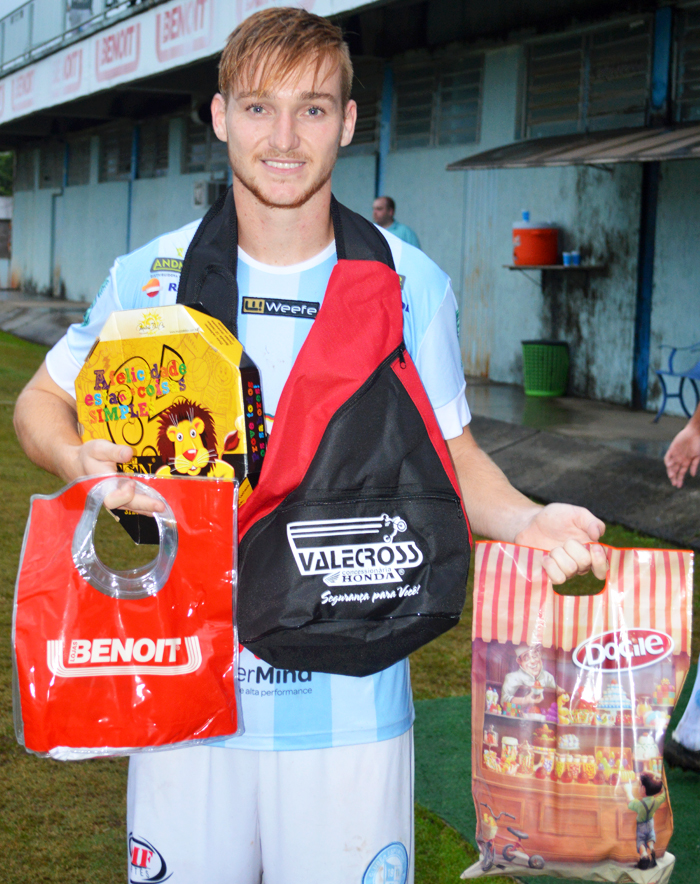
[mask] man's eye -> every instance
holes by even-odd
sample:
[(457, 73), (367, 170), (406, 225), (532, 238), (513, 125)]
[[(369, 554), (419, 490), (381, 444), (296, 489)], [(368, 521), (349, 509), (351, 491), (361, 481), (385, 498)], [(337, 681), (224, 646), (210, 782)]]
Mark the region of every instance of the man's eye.
[(312, 107), (310, 108), (309, 108), (308, 112), (310, 116), (318, 116), (322, 115), (323, 112), (321, 108), (316, 107)]
[(263, 112), (263, 107), (259, 105), (251, 105), (249, 108), (250, 112), (251, 111), (255, 114), (259, 114)]

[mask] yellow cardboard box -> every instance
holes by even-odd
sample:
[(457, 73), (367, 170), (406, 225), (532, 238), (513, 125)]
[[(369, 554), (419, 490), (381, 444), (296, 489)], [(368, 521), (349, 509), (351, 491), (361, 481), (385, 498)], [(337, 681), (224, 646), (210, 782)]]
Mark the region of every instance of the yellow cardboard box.
[[(256, 484), (266, 452), (267, 442), (259, 372), (235, 337), (220, 321), (183, 305), (111, 313), (76, 379), (76, 402), (83, 440), (104, 439), (133, 447), (134, 457), (123, 469), (124, 473), (192, 476), (235, 477), (240, 481), (239, 504), (243, 504)], [(122, 521), (136, 542), (158, 542), (154, 520), (128, 513)]]

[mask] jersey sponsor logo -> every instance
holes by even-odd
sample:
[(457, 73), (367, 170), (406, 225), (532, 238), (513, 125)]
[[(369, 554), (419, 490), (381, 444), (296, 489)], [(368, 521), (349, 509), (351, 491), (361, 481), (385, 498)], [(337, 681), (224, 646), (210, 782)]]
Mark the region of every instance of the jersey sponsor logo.
[(84, 677), (153, 674), (168, 676), (177, 676), (196, 672), (202, 664), (202, 655), (198, 636), (188, 636), (183, 639), (179, 637), (151, 639), (147, 637), (122, 639), (116, 638), (73, 639), (70, 644), (67, 663), (65, 660), (65, 640), (47, 640), (47, 666), (56, 677)]
[(627, 670), (643, 668), (655, 664), (664, 659), (672, 653), (674, 646), (672, 637), (655, 629), (635, 628), (611, 631), (588, 638), (578, 645), (573, 654), (573, 662), (580, 668), (590, 670)]
[(245, 296), (242, 300), (242, 314), (248, 314), (278, 316), (286, 316), (292, 318), (315, 319), (320, 307), (320, 303), (304, 301), (264, 298)]
[(147, 281), (147, 283), (142, 287), (142, 291), (146, 293), (147, 296), (151, 298), (157, 296), (160, 290), (160, 281), (156, 278), (152, 278)]
[(408, 854), (404, 845), (400, 842), (393, 842), (381, 850), (373, 859), (368, 866), (362, 878), (362, 884), (406, 884), (408, 876)]
[(183, 266), (183, 261), (181, 258), (159, 257), (153, 260), (150, 270), (151, 274), (160, 273), (173, 273), (180, 274)]
[[(329, 586), (349, 586), (403, 582), (406, 569), (416, 568), (423, 560), (423, 553), (413, 540), (395, 540), (396, 534), (407, 531), (408, 525), (400, 516), (391, 517), (384, 512), (379, 517), (290, 522), (287, 527), (288, 541), (301, 576), (310, 577), (323, 575), (323, 582)], [(382, 533), (391, 528), (391, 533)], [(369, 539), (379, 535), (377, 540)]]
[(152, 844), (145, 839), (136, 837), (130, 832), (128, 845), (129, 855), (129, 884), (143, 884), (143, 882), (163, 882), (169, 879), (173, 873), (168, 873), (166, 862), (162, 855)]

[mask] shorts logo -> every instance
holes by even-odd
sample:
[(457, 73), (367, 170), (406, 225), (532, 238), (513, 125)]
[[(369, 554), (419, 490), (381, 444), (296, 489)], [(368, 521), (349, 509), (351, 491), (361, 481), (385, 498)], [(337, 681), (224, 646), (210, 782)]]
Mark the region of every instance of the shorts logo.
[(180, 274), (182, 269), (183, 260), (179, 258), (158, 257), (154, 260), (149, 271), (153, 274), (167, 272)]
[(143, 882), (164, 882), (172, 876), (172, 872), (168, 874), (166, 862), (163, 857), (155, 847), (144, 839), (129, 834), (129, 884), (143, 884)]
[(423, 553), (413, 540), (395, 540), (396, 534), (407, 531), (408, 525), (400, 516), (391, 517), (385, 513), (377, 517), (297, 522), (290, 522), (287, 527), (288, 541), (301, 576), (325, 575), (322, 582), (330, 586), (339, 586), (403, 582), (406, 569), (418, 567), (423, 561)]
[(142, 287), (142, 291), (145, 292), (148, 297), (154, 297), (159, 294), (160, 288), (160, 281), (156, 278), (152, 278)]
[(376, 855), (367, 868), (362, 879), (362, 884), (405, 884), (408, 877), (408, 854), (404, 845), (400, 842), (394, 842), (385, 847)]
[(320, 303), (316, 302), (250, 297), (244, 297), (242, 301), (242, 314), (250, 314), (276, 316), (281, 316), (314, 320), (320, 308)]

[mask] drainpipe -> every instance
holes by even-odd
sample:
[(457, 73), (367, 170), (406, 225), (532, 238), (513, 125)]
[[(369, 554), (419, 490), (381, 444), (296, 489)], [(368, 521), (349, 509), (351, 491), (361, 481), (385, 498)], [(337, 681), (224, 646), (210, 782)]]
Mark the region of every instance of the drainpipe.
[(127, 204), (126, 237), (126, 253), (131, 252), (132, 204), (133, 206), (133, 192), (134, 182), (137, 176), (138, 166), (138, 156), (140, 127), (135, 124), (132, 134), (131, 159), (130, 173), (128, 181)]
[[(660, 163), (656, 161), (642, 164), (642, 178), (635, 324), (632, 385), (632, 408), (643, 410), (647, 407), (650, 354), (651, 320), (653, 292), (656, 224), (660, 171)], [(670, 100), (673, 10), (666, 6), (655, 13), (650, 120), (651, 125), (663, 125), (669, 123)]]
[(377, 155), (375, 185), (375, 198), (384, 195), (385, 187), (387, 162), (391, 144), (391, 124), (393, 104), (393, 70), (390, 63), (385, 63), (381, 102), (381, 111), (379, 141), (379, 150)]
[(51, 198), (50, 243), (49, 246), (49, 279), (50, 289), (53, 297), (60, 297), (60, 276), (56, 278), (56, 208), (57, 198), (62, 197), (67, 184), (68, 162), (68, 155), (69, 147), (67, 142), (64, 147), (62, 177), (61, 187), (59, 191), (52, 193)]

